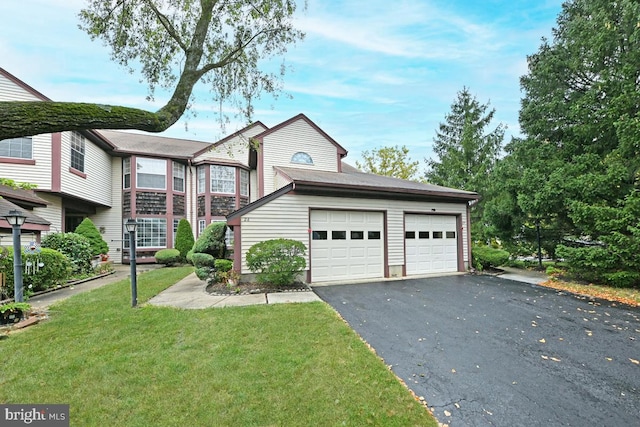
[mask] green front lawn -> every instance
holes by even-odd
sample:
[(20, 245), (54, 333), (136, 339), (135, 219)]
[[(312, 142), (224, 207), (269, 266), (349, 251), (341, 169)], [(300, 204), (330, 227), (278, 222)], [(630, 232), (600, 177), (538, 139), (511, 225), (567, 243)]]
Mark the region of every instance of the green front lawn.
[[(10, 403), (69, 403), (71, 408), (71, 426), (176, 426), (287, 426), (332, 425), (437, 426), (435, 420), (342, 320), (324, 303), (288, 304), (200, 310), (184, 310), (144, 305), (136, 309), (130, 308), (129, 281), (125, 280), (72, 298), (53, 307), (50, 320), (11, 335), (0, 343), (0, 401)], [(161, 268), (141, 275), (139, 281), (139, 301), (143, 302), (191, 272), (191, 268)]]

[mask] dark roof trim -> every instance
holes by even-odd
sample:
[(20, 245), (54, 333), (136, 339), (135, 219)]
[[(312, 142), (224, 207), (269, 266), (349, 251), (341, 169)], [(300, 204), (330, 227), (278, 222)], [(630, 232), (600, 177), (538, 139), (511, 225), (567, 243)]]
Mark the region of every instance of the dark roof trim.
[(330, 142), (338, 149), (338, 153), (341, 157), (345, 157), (347, 154), (347, 150), (345, 149), (330, 136), (325, 132), (306, 116), (301, 113), (267, 130), (253, 137), (253, 138), (261, 140), (266, 136), (283, 128), (300, 119), (305, 121)]
[[(237, 219), (259, 207), (263, 206), (271, 201), (276, 199), (285, 194), (288, 193), (294, 189), (294, 184), (292, 183), (275, 191), (266, 196), (263, 197), (244, 207), (233, 212), (227, 216), (227, 221), (231, 222), (236, 219)], [(235, 224), (229, 224), (232, 225), (237, 225)]]
[(188, 155), (169, 154), (157, 153), (153, 154), (146, 152), (123, 150), (118, 148), (114, 150), (113, 154), (117, 157), (129, 157), (133, 156), (147, 158), (155, 158), (173, 160), (180, 160), (186, 163), (192, 159), (192, 156)]
[(193, 166), (213, 165), (226, 166), (237, 167), (246, 170), (251, 170), (247, 165), (240, 162), (231, 160), (223, 159), (208, 159), (192, 163)]

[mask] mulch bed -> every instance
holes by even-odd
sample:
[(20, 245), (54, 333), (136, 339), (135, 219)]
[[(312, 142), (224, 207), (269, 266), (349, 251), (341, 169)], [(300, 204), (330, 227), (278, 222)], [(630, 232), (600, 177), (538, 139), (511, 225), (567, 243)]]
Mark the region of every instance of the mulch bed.
[(243, 295), (267, 293), (286, 292), (298, 292), (311, 290), (307, 284), (301, 283), (296, 283), (292, 285), (282, 286), (266, 284), (250, 283), (241, 282), (236, 286), (219, 283), (209, 284), (206, 288), (207, 292), (213, 295)]

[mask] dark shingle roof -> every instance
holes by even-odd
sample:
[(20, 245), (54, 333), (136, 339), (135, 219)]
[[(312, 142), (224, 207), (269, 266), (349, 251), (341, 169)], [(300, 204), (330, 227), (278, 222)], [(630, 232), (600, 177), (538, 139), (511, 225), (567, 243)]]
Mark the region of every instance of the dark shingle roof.
[(47, 201), (37, 196), (33, 190), (26, 190), (19, 188), (15, 188), (5, 185), (0, 185), (0, 196), (10, 200), (16, 202), (23, 204), (26, 206), (36, 207), (44, 207), (48, 205)]
[(165, 137), (149, 134), (144, 134), (107, 130), (95, 131), (101, 134), (116, 146), (116, 152), (145, 155), (156, 157), (165, 157), (177, 159), (190, 159), (197, 153), (213, 145), (212, 143), (192, 140)]
[(50, 225), (50, 222), (11, 202), (4, 198), (0, 198), (0, 218), (4, 219), (5, 216), (12, 210), (19, 210), (26, 218), (25, 223), (44, 225)]
[(275, 167), (297, 184), (306, 184), (318, 186), (359, 190), (379, 191), (386, 193), (400, 193), (470, 200), (474, 200), (480, 198), (477, 193), (429, 184), (405, 180), (361, 172), (349, 165), (343, 164), (343, 172), (339, 173), (287, 167)]

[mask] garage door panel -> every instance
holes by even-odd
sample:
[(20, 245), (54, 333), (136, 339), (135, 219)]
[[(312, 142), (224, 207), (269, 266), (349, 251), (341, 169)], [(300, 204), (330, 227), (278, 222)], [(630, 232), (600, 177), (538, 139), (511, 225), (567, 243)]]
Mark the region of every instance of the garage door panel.
[[(312, 236), (319, 230), (327, 230), (327, 240), (317, 240), (312, 237), (311, 246), (311, 273), (312, 281), (344, 280), (383, 277), (384, 273), (383, 260), (384, 242), (382, 237), (383, 227), (383, 214), (379, 212), (337, 211), (311, 210), (311, 222)], [(344, 239), (335, 239), (338, 235)]]
[(457, 218), (452, 215), (406, 214), (405, 219), (405, 232), (406, 236), (412, 235), (416, 238), (405, 238), (405, 253), (406, 271), (408, 275), (447, 272), (457, 272), (458, 242), (456, 238)]

